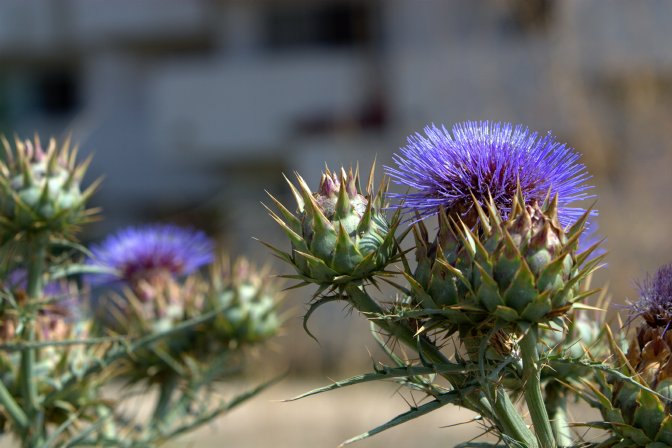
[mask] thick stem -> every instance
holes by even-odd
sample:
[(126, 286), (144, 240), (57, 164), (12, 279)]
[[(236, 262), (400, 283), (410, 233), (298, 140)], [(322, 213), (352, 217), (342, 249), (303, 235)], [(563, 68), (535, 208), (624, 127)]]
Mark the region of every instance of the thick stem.
[(545, 404), (541, 389), (539, 357), (537, 349), (538, 331), (537, 325), (534, 325), (528, 329), (520, 344), (523, 367), (524, 395), (536, 434), (540, 444), (541, 448), (557, 448)]
[(509, 396), (503, 388), (499, 387), (496, 390), (496, 396), (494, 406), (494, 413), (498, 421), (502, 426), (502, 433), (508, 436), (514, 440), (521, 443), (528, 448), (538, 448), (539, 446), (536, 438), (529, 428), (511, 400)]
[(23, 398), (26, 415), (30, 423), (29, 433), (24, 436), (24, 445), (29, 446), (39, 446), (44, 439), (44, 428), (42, 424), (43, 419), (39, 417), (39, 405), (37, 383), (34, 373), (34, 368), (37, 350), (29, 345), (36, 340), (36, 321), (39, 309), (36, 304), (42, 294), (43, 283), (42, 279), (44, 271), (48, 246), (48, 235), (37, 234), (29, 236), (27, 240), (25, 258), (27, 266), (27, 286), (26, 290), (28, 298), (24, 309), (25, 325), (21, 340), (30, 344), (21, 351), (20, 368), (20, 388)]
[(27, 282), (26, 291), (29, 299), (39, 299), (42, 293), (43, 283), (43, 277), (46, 261), (46, 256), (48, 248), (48, 239), (46, 235), (37, 234), (30, 237), (27, 242), (26, 252), (27, 274)]
[(178, 386), (179, 380), (179, 376), (175, 374), (171, 374), (160, 383), (159, 395), (156, 402), (151, 424), (155, 427), (160, 427), (164, 426), (165, 420), (172, 410), (170, 406), (174, 392)]
[[(503, 390), (498, 389), (494, 406), (491, 406), (489, 401), (480, 391), (466, 394), (465, 399), (466, 407), (502, 425), (501, 430), (513, 439), (526, 447), (533, 448), (537, 447), (536, 439), (529, 429), (511, 401), (509, 396)], [(415, 336), (411, 330), (405, 326), (392, 321), (371, 319), (376, 325), (412, 349), (417, 351), (420, 346), (423, 356), (433, 362), (446, 363), (451, 362), (437, 347), (425, 338)], [(383, 315), (385, 311), (360, 286), (348, 285), (344, 288), (353, 306), (361, 313), (367, 315)], [(459, 389), (460, 381), (456, 375), (445, 373), (441, 375)]]
[(560, 384), (556, 382), (552, 382), (546, 386), (546, 406), (558, 447), (569, 447), (573, 446), (573, 439), (571, 431), (568, 425), (567, 406), (567, 397), (562, 393)]

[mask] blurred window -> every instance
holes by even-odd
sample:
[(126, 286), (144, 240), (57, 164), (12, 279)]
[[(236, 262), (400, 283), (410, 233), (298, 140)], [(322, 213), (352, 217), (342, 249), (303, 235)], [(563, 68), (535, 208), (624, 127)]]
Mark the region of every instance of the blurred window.
[(374, 2), (336, 1), (331, 1), (318, 4), (301, 2), (280, 2), (272, 4), (266, 12), (264, 24), (265, 34), (264, 38), (265, 46), (272, 50), (287, 50), (311, 48), (342, 48), (366, 46), (372, 39), (372, 7)]
[(0, 78), (0, 132), (12, 131), (22, 123), (30, 123), (34, 130), (36, 121), (43, 120), (54, 123), (63, 120), (68, 120), (79, 111), (82, 103), (81, 80), (79, 71), (76, 66), (69, 64), (55, 66), (51, 64), (43, 65), (22, 64), (4, 72)]
[(81, 100), (80, 95), (80, 81), (78, 76), (74, 71), (66, 69), (55, 69), (46, 71), (37, 75), (35, 80), (37, 96), (36, 101), (36, 105), (39, 111), (47, 115), (65, 115), (76, 112), (79, 109)]

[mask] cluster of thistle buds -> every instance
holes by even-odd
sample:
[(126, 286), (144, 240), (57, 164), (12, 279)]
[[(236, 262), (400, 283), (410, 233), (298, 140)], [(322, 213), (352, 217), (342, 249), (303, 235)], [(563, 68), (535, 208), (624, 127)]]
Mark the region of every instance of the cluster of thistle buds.
[[(118, 292), (102, 298), (104, 305), (97, 315), (98, 329), (103, 335), (112, 334), (140, 337), (163, 333), (167, 335), (121, 363), (118, 375), (130, 383), (155, 383), (160, 386), (162, 411), (155, 414), (155, 419), (163, 418), (176, 389), (206, 378), (217, 380), (240, 368), (245, 347), (265, 341), (276, 334), (281, 323), (276, 310), (280, 296), (278, 282), (260, 280), (269, 270), (259, 270), (243, 258), (237, 259), (232, 270), (228, 257), (215, 255), (214, 244), (203, 232), (171, 225), (152, 225), (125, 229), (109, 237), (98, 246), (93, 247), (89, 267), (110, 268), (111, 273), (98, 277), (90, 275), (90, 281), (112, 287)], [(210, 387), (209, 382), (198, 387)], [(207, 272), (199, 272), (205, 267)]]
[[(127, 375), (131, 381), (146, 381), (163, 382), (167, 376), (184, 376), (185, 370), (200, 374), (220, 355), (232, 356), (232, 349), (266, 340), (277, 333), (280, 323), (277, 311), (278, 300), (280, 296), (277, 282), (264, 279), (268, 274), (268, 269), (259, 270), (242, 257), (232, 264), (227, 257), (215, 257), (213, 243), (204, 233), (171, 225), (152, 225), (123, 230), (92, 249), (91, 266), (112, 268), (113, 273), (97, 278), (92, 275), (91, 282), (117, 286), (118, 292), (103, 298), (105, 305), (97, 315), (101, 332), (140, 336), (162, 331), (169, 331), (186, 323), (212, 313), (212, 318), (203, 321), (185, 331), (166, 338), (126, 363)], [(196, 273), (198, 269), (206, 265), (210, 267), (205, 274)]]
[[(13, 435), (24, 447), (97, 446), (151, 446), (203, 425), (269, 386), (274, 380), (266, 382), (228, 401), (215, 400), (209, 392), (215, 383), (243, 369), (247, 349), (276, 335), (281, 322), (277, 312), (279, 284), (265, 279), (269, 271), (259, 270), (242, 258), (231, 268), (225, 256), (216, 255), (214, 243), (202, 232), (170, 225), (154, 225), (122, 230), (90, 250), (75, 239), (77, 232), (97, 214), (97, 209), (87, 209), (87, 202), (99, 185), (97, 180), (83, 190), (81, 186), (91, 159), (77, 162), (77, 148), (71, 149), (69, 139), (59, 146), (53, 138), (44, 150), (38, 137), (31, 141), (16, 140), (13, 146), (4, 137), (5, 156), (0, 165), (0, 237), (3, 273), (0, 285), (0, 433)], [(124, 409), (124, 397), (110, 396), (105, 386), (120, 379), (141, 388), (156, 387), (159, 391), (150, 420), (139, 420)]]
[[(374, 335), (392, 361), (392, 365), (382, 364), (373, 373), (357, 376), (301, 395), (306, 396), (365, 381), (395, 379), (401, 384), (428, 396), (423, 404), (348, 442), (359, 440), (452, 403), (476, 412), (489, 426), (486, 432), (500, 439), (491, 446), (560, 447), (636, 447), (663, 448), (672, 446), (672, 327), (672, 273), (659, 274), (653, 285), (642, 289), (646, 303), (635, 308), (645, 321), (625, 354), (602, 317), (590, 320), (587, 313), (599, 313), (606, 302), (604, 293), (599, 296), (597, 307), (585, 304), (597, 291), (589, 286), (592, 273), (603, 265), (602, 241), (591, 241), (596, 211), (577, 207), (573, 204), (593, 197), (586, 182), (590, 177), (578, 154), (549, 135), (541, 136), (519, 125), (472, 121), (454, 126), (452, 131), (432, 126), (408, 138), (408, 144), (393, 158), (397, 166), (385, 168), (392, 181), (411, 191), (388, 194), (388, 181), (384, 180), (375, 196), (371, 180), (366, 192), (355, 186), (357, 174), (324, 172), (314, 193), (297, 173), (298, 187), (289, 183), (298, 205), (295, 213), (271, 196), (279, 212), (268, 211), (292, 242), (289, 252), (268, 245), (277, 256), (294, 267), (299, 285), (317, 285), (305, 319), (324, 303), (343, 299), (372, 322)], [(568, 406), (574, 396), (602, 411), (604, 421), (591, 424), (570, 421)], [(370, 292), (383, 281), (397, 289), (397, 298), (374, 298)], [(588, 425), (603, 431), (603, 437), (587, 440), (575, 428)], [(414, 249), (404, 251), (399, 248), (410, 229), (414, 237)], [(437, 216), (439, 228), (433, 236), (424, 221)], [(513, 403), (522, 396), (522, 409)], [(415, 262), (406, 255), (414, 250)]]

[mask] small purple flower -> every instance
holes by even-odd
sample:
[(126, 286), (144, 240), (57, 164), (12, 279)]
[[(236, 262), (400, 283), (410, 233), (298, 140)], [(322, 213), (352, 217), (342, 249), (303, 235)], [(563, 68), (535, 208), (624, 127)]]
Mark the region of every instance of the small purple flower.
[[(42, 299), (52, 302), (44, 309), (55, 308), (72, 317), (78, 316), (81, 305), (81, 294), (73, 284), (64, 279), (60, 279), (46, 282), (42, 289)], [(28, 271), (24, 268), (18, 268), (10, 271), (2, 282), (2, 286), (13, 292), (20, 291), (26, 292), (28, 280)]]
[(108, 237), (99, 245), (92, 248), (93, 259), (91, 264), (114, 269), (118, 273), (116, 277), (109, 275), (92, 275), (88, 278), (96, 284), (116, 279), (132, 282), (142, 279), (146, 279), (158, 274), (176, 276), (190, 274), (200, 267), (213, 261), (214, 257), (214, 245), (204, 232), (167, 224), (157, 224), (138, 227), (130, 227)]
[(592, 187), (584, 184), (590, 177), (584, 165), (579, 162), (579, 155), (566, 145), (559, 143), (549, 134), (541, 136), (520, 125), (483, 121), (456, 124), (452, 129), (452, 134), (443, 127), (429, 126), (424, 129), (426, 136), (418, 134), (408, 137), (408, 144), (393, 157), (397, 167), (386, 167), (387, 174), (398, 184), (414, 188), (415, 192), (389, 195), (402, 202), (398, 207), (417, 213), (423, 218), (437, 214), (440, 206), (448, 212), (463, 217), (473, 212), (472, 193), (481, 205), (486, 205), (490, 194), (503, 216), (508, 215), (518, 183), (526, 200), (543, 202), (549, 192), (553, 196), (558, 194), (559, 218), (563, 225), (571, 224), (585, 212), (583, 208), (569, 207), (570, 203), (594, 197), (586, 192)]
[(653, 277), (649, 276), (641, 283), (637, 284), (639, 291), (639, 300), (630, 306), (631, 310), (631, 314), (627, 322), (629, 323), (640, 315), (652, 327), (665, 327), (666, 331), (672, 324), (672, 263), (661, 267)]
[[(84, 316), (82, 295), (75, 285), (62, 279), (47, 282), (43, 289), (41, 298), (46, 302), (40, 307), (37, 319), (38, 330), (41, 337), (46, 340), (65, 339), (72, 325), (82, 320)], [(18, 268), (9, 272), (2, 281), (2, 288), (9, 290), (14, 295), (26, 293), (28, 274), (25, 268)], [(12, 320), (13, 316), (3, 316), (0, 326), (0, 339), (8, 340), (14, 337), (15, 324)]]

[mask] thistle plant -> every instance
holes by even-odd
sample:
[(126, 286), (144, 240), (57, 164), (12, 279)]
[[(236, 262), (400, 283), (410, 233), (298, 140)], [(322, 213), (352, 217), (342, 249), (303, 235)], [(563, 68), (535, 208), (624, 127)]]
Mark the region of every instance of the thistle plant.
[(613, 365), (614, 371), (599, 372), (596, 386), (585, 381), (577, 383), (577, 388), (588, 403), (600, 410), (604, 421), (588, 423), (588, 426), (606, 429), (611, 436), (600, 446), (609, 447), (644, 447), (665, 448), (672, 447), (672, 335), (669, 331), (672, 320), (672, 264), (660, 268), (654, 276), (647, 279), (639, 285), (639, 300), (632, 305), (626, 323), (631, 326), (638, 322), (631, 340), (622, 344), (614, 338), (607, 326), (605, 335), (611, 346), (612, 357), (605, 361)]
[[(5, 156), (0, 165), (0, 253), (2, 257), (0, 283), (0, 433), (13, 435), (26, 447), (93, 446), (153, 446), (204, 424), (255, 395), (276, 380), (267, 381), (228, 401), (218, 399), (212, 387), (242, 370), (247, 350), (275, 335), (281, 322), (277, 315), (278, 283), (261, 281), (260, 276), (268, 273), (244, 261), (237, 262), (235, 272), (222, 268), (213, 242), (202, 232), (169, 225), (158, 225), (126, 229), (90, 249), (75, 240), (80, 228), (96, 217), (97, 210), (87, 208), (87, 201), (98, 186), (98, 181), (82, 188), (89, 159), (79, 164), (76, 150), (51, 138), (45, 150), (37, 137), (32, 141), (17, 140), (13, 145), (3, 138)], [(159, 390), (150, 419), (140, 418), (124, 408), (131, 396), (154, 388)], [(111, 395), (110, 388), (119, 388), (119, 380), (136, 386)]]
[[(124, 229), (93, 248), (90, 265), (108, 269), (112, 274), (90, 275), (91, 283), (115, 285), (122, 291), (103, 298), (105, 305), (97, 316), (99, 332), (142, 338), (168, 332), (166, 336), (116, 364), (114, 374), (128, 383), (156, 385), (159, 389), (150, 424), (140, 430), (135, 429), (125, 436), (139, 443), (166, 440), (185, 429), (184, 423), (176, 426), (175, 422), (187, 416), (200, 425), (230, 408), (228, 402), (213, 409), (199, 402), (203, 395), (211, 393), (214, 382), (231, 377), (242, 368), (244, 348), (262, 342), (276, 334), (279, 324), (276, 308), (279, 289), (273, 281), (262, 285), (257, 270), (244, 259), (237, 261), (235, 274), (222, 267), (227, 262), (215, 261), (214, 244), (203, 232), (170, 225), (151, 225)], [(197, 269), (210, 265), (209, 275), (201, 275)], [(194, 408), (203, 408), (194, 414)], [(198, 426), (191, 423), (186, 428)]]
[[(574, 319), (578, 309), (589, 308), (582, 303), (596, 291), (586, 287), (590, 274), (601, 265), (602, 256), (596, 256), (602, 242), (586, 246), (586, 229), (596, 212), (590, 208), (580, 208), (576, 202), (592, 198), (589, 176), (577, 153), (549, 135), (541, 136), (520, 126), (485, 122), (457, 124), (451, 131), (433, 126), (425, 129), (426, 136), (412, 135), (386, 172), (394, 182), (412, 190), (404, 193), (385, 193), (383, 198), (397, 202), (373, 208), (384, 222), (386, 214), (393, 214), (385, 238), (392, 250), (377, 255), (375, 267), (363, 270), (356, 264), (334, 266), (344, 231), (321, 237), (332, 220), (330, 212), (340, 208), (322, 206), (328, 170), (315, 193), (299, 178), (300, 188), (291, 187), (300, 204), (295, 214), (274, 198), (279, 213), (270, 211), (292, 242), (289, 253), (272, 247), (273, 253), (299, 270), (300, 285), (317, 284), (317, 289), (305, 319), (326, 301), (343, 300), (362, 313), (385, 338), (375, 335), (393, 363), (380, 366), (372, 373), (345, 380), (300, 396), (373, 380), (396, 379), (400, 384), (427, 394), (427, 402), (350, 441), (359, 440), (452, 403), (475, 411), (504, 445), (549, 448), (583, 443), (569, 431), (565, 399), (557, 400), (558, 391), (564, 397), (575, 392), (567, 387), (559, 372), (570, 374), (572, 365), (593, 371), (588, 354), (572, 352), (556, 339), (574, 338), (584, 324)], [(374, 299), (369, 292), (382, 281), (396, 287), (397, 299)], [(414, 260), (400, 248), (409, 229), (414, 237)], [(308, 263), (332, 268), (327, 276), (312, 275)], [(423, 219), (437, 216), (439, 229), (432, 236)], [(382, 202), (369, 188), (363, 197), (366, 204)], [(406, 358), (394, 350), (400, 343), (406, 346)], [(405, 211), (408, 230), (402, 228), (400, 213)], [(513, 403), (522, 396), (521, 408)]]

